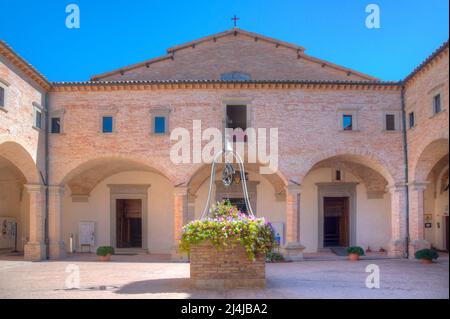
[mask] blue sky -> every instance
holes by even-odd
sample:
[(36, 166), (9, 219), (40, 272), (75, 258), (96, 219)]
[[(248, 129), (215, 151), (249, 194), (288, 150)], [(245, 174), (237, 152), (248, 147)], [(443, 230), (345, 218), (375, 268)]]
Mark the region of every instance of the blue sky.
[[(231, 17), (236, 13), (241, 19), (238, 24), (240, 28), (301, 45), (307, 48), (306, 53), (387, 80), (401, 80), (447, 39), (449, 27), (449, 0), (342, 0), (338, 1), (324, 0), (188, 0), (157, 1), (153, 0), (71, 0), (44, 0), (14, 1), (0, 0), (0, 38), (6, 41), (21, 55), (52, 81), (80, 81), (89, 79), (91, 75), (98, 74), (164, 54), (166, 48), (204, 36), (230, 29), (232, 25)], [(365, 25), (366, 14), (365, 9), (369, 3), (377, 3), (381, 10), (381, 29), (367, 29)], [(65, 25), (65, 7), (71, 3), (77, 4), (81, 12), (81, 29), (68, 29)]]

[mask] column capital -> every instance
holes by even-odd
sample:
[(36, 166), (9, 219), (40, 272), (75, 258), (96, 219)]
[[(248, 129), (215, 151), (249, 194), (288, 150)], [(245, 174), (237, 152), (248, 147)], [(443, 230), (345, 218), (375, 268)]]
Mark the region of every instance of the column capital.
[(425, 190), (430, 182), (424, 181), (426, 182), (418, 181), (415, 181), (408, 183), (408, 186), (412, 189), (410, 190), (417, 191), (421, 191)]
[(65, 186), (61, 185), (52, 185), (48, 186), (49, 193), (56, 193), (60, 195), (61, 196), (63, 196), (65, 191)]
[(387, 188), (391, 193), (398, 192), (402, 192), (406, 191), (407, 184), (403, 183), (398, 183), (396, 184), (392, 184), (387, 186)]
[(30, 193), (34, 193), (41, 192), (45, 189), (45, 186), (41, 184), (25, 184), (24, 186), (26, 190)]
[(286, 195), (296, 195), (301, 193), (302, 189), (301, 185), (291, 184), (285, 187), (286, 193)]
[(174, 189), (174, 195), (179, 196), (186, 196), (188, 193), (189, 188), (186, 186), (175, 186)]

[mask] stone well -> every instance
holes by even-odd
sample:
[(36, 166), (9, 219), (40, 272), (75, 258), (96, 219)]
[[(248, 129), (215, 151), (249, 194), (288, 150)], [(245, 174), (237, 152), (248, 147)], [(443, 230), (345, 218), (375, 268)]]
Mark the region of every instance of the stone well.
[(250, 260), (245, 249), (237, 242), (222, 248), (216, 249), (210, 241), (205, 241), (197, 245), (191, 246), (190, 259), (190, 276), (193, 287), (203, 289), (250, 288), (265, 288), (265, 260), (264, 256), (257, 256), (255, 261)]

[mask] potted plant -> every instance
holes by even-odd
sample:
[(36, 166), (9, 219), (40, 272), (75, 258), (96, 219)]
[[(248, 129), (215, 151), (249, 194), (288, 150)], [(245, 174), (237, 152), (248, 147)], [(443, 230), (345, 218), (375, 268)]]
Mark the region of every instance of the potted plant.
[(265, 257), (276, 245), (276, 241), (274, 231), (270, 223), (266, 222), (264, 218), (257, 218), (253, 216), (249, 216), (241, 212), (228, 201), (223, 201), (213, 206), (208, 217), (201, 220), (195, 220), (184, 226), (180, 243), (180, 251), (189, 253), (190, 261), (190, 274), (193, 285), (198, 288), (228, 288), (265, 287)]
[(352, 247), (348, 247), (346, 250), (349, 255), (348, 255), (350, 260), (352, 261), (356, 261), (360, 259), (358, 258), (365, 255), (363, 248), (356, 246), (350, 246)]
[(435, 258), (436, 259), (439, 258), (439, 255), (436, 250), (432, 249), (424, 249), (417, 251), (415, 254), (415, 258), (419, 260), (421, 260), (422, 263), (427, 264), (431, 264)]
[(110, 246), (101, 246), (97, 248), (96, 254), (100, 257), (100, 261), (105, 261), (103, 262), (110, 261), (111, 255), (115, 254), (114, 253), (114, 248)]

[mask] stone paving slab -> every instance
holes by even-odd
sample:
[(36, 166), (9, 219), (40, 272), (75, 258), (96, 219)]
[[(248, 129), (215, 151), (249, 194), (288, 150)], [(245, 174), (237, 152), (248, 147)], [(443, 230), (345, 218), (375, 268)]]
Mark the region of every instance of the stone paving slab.
[[(162, 256), (155, 259), (131, 256), (114, 256), (114, 261), (107, 263), (98, 262), (94, 259), (72, 258), (62, 261), (52, 261), (33, 263), (16, 259), (0, 260), (0, 298), (157, 298), (257, 298), (289, 299), (294, 298), (366, 298), (370, 299), (391, 298), (399, 299), (406, 298), (449, 298), (449, 274), (448, 257), (441, 258), (438, 262), (431, 265), (424, 265), (416, 261), (399, 259), (364, 260), (357, 262), (350, 262), (346, 260), (316, 261), (308, 261), (292, 263), (267, 264), (267, 287), (263, 289), (203, 290), (191, 289), (189, 285), (189, 263), (167, 263)], [(379, 266), (381, 287), (377, 289), (366, 289), (365, 282), (368, 275), (365, 271), (368, 264), (375, 264)], [(78, 265), (80, 272), (80, 289), (69, 290), (65, 288), (65, 282), (70, 274), (65, 271), (69, 265)]]

